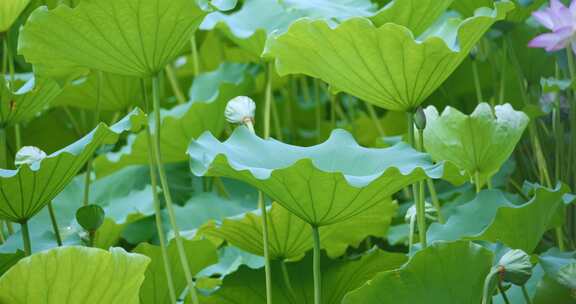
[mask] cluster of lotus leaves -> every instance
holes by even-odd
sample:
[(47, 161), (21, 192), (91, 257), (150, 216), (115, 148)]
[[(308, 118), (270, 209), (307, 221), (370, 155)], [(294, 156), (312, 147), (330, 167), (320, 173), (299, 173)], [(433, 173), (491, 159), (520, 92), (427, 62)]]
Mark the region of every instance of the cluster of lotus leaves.
[(31, 15), (21, 31), (19, 41), (19, 53), (23, 55), (29, 63), (59, 70), (86, 68), (123, 75), (142, 77), (151, 76), (164, 68), (187, 44), (207, 12), (201, 9), (195, 1), (181, 0), (162, 1), (150, 0), (84, 0), (73, 8), (62, 4), (51, 10), (44, 6), (36, 9)]
[(420, 153), (402, 142), (385, 149), (366, 148), (359, 146), (348, 132), (338, 129), (332, 132), (328, 140), (321, 144), (309, 147), (292, 146), (273, 139), (263, 140), (244, 127), (238, 127), (227, 141), (221, 142), (209, 133), (205, 133), (199, 138), (191, 143), (188, 149), (193, 173), (197, 175), (222, 176), (244, 181), (261, 190), (284, 207), (311, 225), (322, 226), (344, 221), (372, 208), (383, 201), (399, 190), (417, 181), (429, 178), (443, 178), (456, 183), (463, 182), (458, 168), (442, 162), (434, 164), (427, 154)]
[(424, 110), (427, 122), (424, 132), (424, 144), (427, 152), (436, 160), (444, 160), (452, 162), (465, 171), (472, 177), (478, 173), (482, 182), (497, 172), (502, 165), (510, 156), (528, 124), (529, 118), (525, 113), (514, 110), (510, 104), (498, 105), (493, 108), (486, 103), (480, 103), (471, 114), (467, 115), (452, 107), (446, 107), (440, 116), (435, 107), (429, 106)]
[(493, 8), (484, 7), (476, 9), (474, 16), (465, 19), (455, 18), (438, 18), (444, 11), (437, 8), (447, 8), (453, 1), (417, 2), (409, 1), (395, 1), (384, 7), (382, 11), (370, 18), (358, 17), (347, 19), (340, 23), (320, 19), (302, 18), (292, 23), (286, 31), (271, 36), (267, 41), (264, 56), (274, 58), (279, 75), (302, 74), (321, 79), (329, 84), (335, 92), (342, 91), (385, 109), (402, 111), (413, 110), (427, 97), (442, 84), (468, 54), (477, 42), (494, 23), (505, 18), (507, 12), (513, 9), (514, 5), (507, 1), (495, 2)]
[(45, 158), (31, 164), (25, 164), (14, 170), (0, 169), (0, 219), (16, 222), (26, 221), (37, 213), (61, 192), (81, 169), (100, 145), (116, 143), (121, 133), (128, 131), (136, 131), (146, 124), (146, 116), (141, 110), (135, 109), (131, 113), (115, 124), (111, 126), (101, 123), (91, 132), (79, 140), (64, 148), (49, 155)]

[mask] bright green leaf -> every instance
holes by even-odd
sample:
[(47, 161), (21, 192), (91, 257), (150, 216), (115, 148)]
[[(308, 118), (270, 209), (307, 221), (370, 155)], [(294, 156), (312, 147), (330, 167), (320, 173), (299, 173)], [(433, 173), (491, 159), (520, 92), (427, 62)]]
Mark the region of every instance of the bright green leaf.
[(207, 133), (191, 143), (188, 152), (191, 158), (192, 171), (197, 175), (216, 175), (242, 180), (260, 189), (281, 205), (308, 223), (321, 226), (337, 223), (353, 217), (375, 206), (409, 184), (429, 177), (433, 178), (454, 177), (458, 175), (451, 167), (445, 167), (443, 163), (433, 164), (427, 155), (416, 151), (402, 143), (386, 149), (367, 149), (359, 146), (348, 132), (341, 130), (335, 130), (327, 141), (319, 145), (305, 148), (285, 144), (272, 139), (264, 140), (251, 133), (247, 128), (239, 127), (227, 141), (223, 143)]
[(424, 144), (427, 152), (436, 160), (448, 160), (466, 171), (472, 179), (477, 172), (482, 182), (496, 173), (512, 153), (529, 121), (528, 117), (522, 112), (516, 111), (508, 104), (495, 106), (493, 110), (487, 103), (480, 103), (471, 115), (466, 115), (451, 107), (447, 107), (439, 116), (437, 109), (431, 106), (425, 109), (427, 124), (424, 134)]
[(40, 111), (47, 107), (50, 102), (62, 91), (57, 83), (51, 80), (31, 78), (24, 82), (16, 80), (13, 85), (20, 85), (12, 89), (8, 87), (4, 77), (0, 77), (0, 127), (25, 122), (36, 116)]
[(118, 304), (138, 304), (138, 291), (144, 279), (144, 273), (150, 260), (143, 255), (127, 253), (122, 248), (113, 248), (109, 251), (85, 247), (60, 247), (41, 252), (21, 260), (0, 278), (0, 302), (15, 304), (39, 303), (54, 304), (70, 304), (74, 303), (95, 304), (103, 303)]
[(73, 8), (63, 5), (51, 10), (41, 6), (31, 14), (20, 35), (19, 51), (30, 63), (51, 66), (74, 67), (84, 67), (123, 75), (143, 77), (152, 75), (158, 72), (188, 44), (194, 32), (207, 13), (201, 10), (194, 1), (182, 0), (161, 1), (155, 0), (85, 0)]
[(416, 38), (410, 29), (402, 25), (387, 23), (377, 28), (370, 20), (363, 18), (351, 18), (334, 27), (323, 20), (301, 19), (293, 23), (287, 31), (268, 40), (265, 53), (276, 59), (276, 67), (280, 75), (295, 74), (304, 74), (321, 79), (331, 85), (335, 91), (343, 91), (381, 107), (391, 110), (410, 110), (415, 108), (439, 86), (449, 76), (465, 57), (481, 36), (495, 22), (504, 18), (505, 14), (514, 7), (510, 2), (497, 2), (493, 10), (486, 8), (477, 11), (476, 15), (465, 20), (449, 19), (445, 23), (435, 27)]
[(24, 165), (15, 170), (0, 170), (0, 187), (2, 195), (0, 197), (0, 218), (16, 222), (28, 220), (56, 197), (81, 169), (97, 148), (104, 144), (116, 143), (120, 134), (126, 131), (135, 131), (140, 129), (145, 122), (145, 115), (138, 108), (117, 123), (109, 127), (102, 123), (90, 133), (74, 143), (60, 150), (49, 155), (40, 162), (30, 165)]
[(26, 7), (31, 0), (7, 0), (0, 2), (0, 33), (8, 31), (11, 26), (21, 13)]
[(549, 224), (557, 210), (563, 203), (563, 196), (567, 191), (567, 187), (561, 187), (553, 190), (541, 187), (536, 189), (534, 197), (529, 201), (521, 205), (512, 204), (500, 190), (486, 190), (481, 192), (471, 201), (456, 208), (455, 212), (444, 225), (434, 223), (429, 227), (428, 234), (430, 240), (454, 240), (461, 239), (482, 240), (494, 242), (501, 242), (514, 249), (521, 249), (529, 253), (533, 251), (540, 241), (544, 233), (548, 230)]
[(369, 303), (373, 304), (386, 303), (402, 304), (427, 303), (450, 303), (454, 304), (469, 303), (480, 303), (482, 298), (482, 289), (484, 280), (489, 271), (492, 264), (493, 254), (488, 250), (478, 245), (468, 242), (459, 241), (450, 243), (444, 242), (438, 242), (418, 252), (400, 269), (383, 272), (377, 275), (365, 285), (347, 295), (342, 303), (346, 304), (359, 303)]

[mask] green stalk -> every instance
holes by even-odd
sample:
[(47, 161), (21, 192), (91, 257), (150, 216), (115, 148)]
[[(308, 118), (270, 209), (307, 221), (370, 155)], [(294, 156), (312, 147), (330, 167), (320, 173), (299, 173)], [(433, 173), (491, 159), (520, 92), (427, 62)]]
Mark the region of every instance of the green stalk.
[[(412, 185), (413, 196), (416, 208), (416, 217), (418, 229), (419, 236), (419, 240), (422, 245), (422, 249), (427, 247), (426, 235), (425, 210), (425, 204), (423, 200), (423, 196), (419, 195), (419, 189), (424, 187), (421, 187), (420, 182), (417, 182)], [(409, 112), (408, 115), (408, 121), (409, 125), (408, 127), (409, 135), (409, 139), (410, 145), (416, 149), (418, 149), (416, 142), (415, 134), (414, 121), (414, 114)]]
[(200, 74), (200, 65), (198, 52), (197, 47), (197, 45), (194, 34), (191, 38), (191, 51), (193, 67), (194, 76), (196, 76)]
[(441, 208), (438, 196), (435, 187), (434, 182), (429, 177), (426, 181), (432, 202), (437, 212), (438, 221), (440, 224), (444, 224), (445, 222), (441, 212)]
[(321, 290), (322, 286), (321, 281), (321, 269), (320, 265), (321, 253), (320, 240), (319, 229), (316, 225), (311, 225), (312, 229), (313, 241), (313, 267), (314, 289), (314, 304), (321, 304), (322, 302)]
[[(266, 293), (266, 298), (267, 304), (272, 304), (272, 276), (270, 263), (269, 246), (268, 219), (263, 193), (259, 191), (258, 205), (260, 209), (262, 218), (262, 232), (265, 267)], [(268, 62), (268, 64), (266, 89), (265, 94), (264, 117), (264, 140), (270, 137), (270, 124), (272, 97), (272, 80), (273, 64)], [(253, 127), (251, 130), (254, 131)]]
[[(90, 204), (90, 190), (92, 167), (93, 159), (93, 155), (91, 155), (88, 160), (86, 165), (86, 169), (84, 181), (84, 189), (83, 206), (86, 206)], [(101, 95), (102, 87), (102, 80), (103, 76), (101, 71), (98, 71), (97, 94), (97, 99), (95, 112), (95, 116), (93, 126), (96, 128), (100, 120)]]
[[(157, 177), (155, 171), (155, 166), (153, 153), (154, 147), (153, 140), (149, 125), (147, 125), (145, 130), (147, 138), (148, 152), (149, 150), (148, 157), (149, 171), (152, 190), (154, 211), (155, 213), (155, 220), (156, 228), (160, 244), (161, 254), (167, 282), (171, 303), (176, 303), (177, 299), (172, 275), (172, 271), (167, 250), (167, 244), (163, 227), (163, 222), (161, 214), (161, 207), (157, 192), (158, 188), (157, 181)], [(145, 88), (144, 80), (141, 80), (141, 87), (147, 110), (147, 114), (149, 111), (149, 100), (147, 92)]]
[[(425, 182), (421, 180), (418, 184), (419, 191), (418, 189), (417, 206), (417, 219), (419, 234), (419, 239), (422, 245), (423, 249), (427, 247), (426, 225), (425, 210)], [(419, 133), (419, 143), (417, 146), (417, 150), (422, 151), (424, 146), (423, 141), (424, 136), (423, 132), (415, 131)]]
[(383, 128), (372, 105), (366, 102), (365, 103), (366, 107), (375, 127), (380, 137), (384, 137), (385, 135), (384, 129)]
[(476, 91), (477, 102), (480, 103), (483, 101), (481, 86), (478, 69), (477, 67), (476, 60), (474, 59), (472, 59), (472, 70), (474, 82), (475, 87)]
[(532, 302), (528, 293), (526, 289), (525, 285), (522, 285), (521, 287), (523, 296), (525, 300), (526, 304), (531, 304)]
[(174, 69), (171, 65), (167, 65), (165, 68), (165, 72), (169, 81), (170, 85), (175, 96), (179, 104), (182, 104), (186, 102), (186, 98), (183, 93), (178, 83), (177, 77), (176, 77)]
[(479, 193), (481, 190), (481, 184), (480, 175), (478, 171), (476, 171), (474, 177), (474, 181), (475, 185), (476, 193)]
[(62, 240), (57, 221), (53, 207), (52, 202), (49, 202), (48, 205), (48, 209), (51, 222), (54, 232), (57, 244), (59, 247), (63, 245), (63, 244)]
[(504, 103), (505, 93), (506, 70), (507, 56), (507, 43), (506, 39), (503, 39), (503, 45), (502, 43), (503, 52), (501, 66), (500, 84), (499, 93), (498, 104), (502, 104)]
[(280, 262), (281, 270), (284, 282), (292, 299), (295, 301), (297, 300), (296, 293), (295, 293), (292, 285), (291, 282), (288, 270), (286, 266), (286, 262), (284, 261), (282, 261)]
[(22, 146), (21, 135), (21, 131), (20, 124), (16, 123), (14, 126), (15, 144), (16, 148), (15, 151), (19, 151)]
[(25, 257), (26, 256), (30, 256), (32, 252), (31, 248), (31, 244), (30, 235), (28, 224), (28, 220), (24, 220), (20, 222), (21, 228), (21, 232), (24, 248)]
[(322, 107), (320, 94), (319, 81), (318, 79), (313, 79), (314, 96), (315, 104), (315, 112), (316, 128), (317, 142), (320, 143), (322, 138), (322, 131), (321, 133), (322, 125)]
[(506, 304), (510, 304), (510, 302), (508, 298), (500, 280), (498, 282), (498, 289), (501, 296), (503, 300)]
[(6, 133), (6, 129), (2, 127), (0, 127), (0, 168), (8, 169), (8, 161), (7, 159), (8, 155), (8, 149)]
[(161, 130), (160, 103), (160, 95), (159, 78), (156, 74), (152, 79), (153, 101), (154, 115), (155, 129), (153, 135), (155, 144), (153, 147), (152, 152), (155, 158), (155, 162), (158, 172), (162, 189), (166, 203), (166, 208), (168, 212), (170, 223), (174, 232), (178, 253), (186, 280), (189, 294), (193, 304), (199, 304), (198, 296), (194, 284), (185, 250), (176, 221), (175, 212), (166, 174), (161, 157), (161, 139), (160, 134)]
[(4, 243), (5, 243), (4, 230), (3, 232), (4, 228), (3, 229), (4, 222), (2, 221), (0, 221), (0, 245)]

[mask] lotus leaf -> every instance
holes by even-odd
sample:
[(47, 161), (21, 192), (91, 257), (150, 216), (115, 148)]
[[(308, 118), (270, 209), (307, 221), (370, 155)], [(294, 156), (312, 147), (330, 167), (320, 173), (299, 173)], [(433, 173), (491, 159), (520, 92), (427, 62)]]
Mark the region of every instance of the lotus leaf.
[(303, 18), (293, 23), (286, 32), (269, 38), (264, 54), (275, 58), (277, 71), (280, 75), (295, 74), (304, 74), (321, 79), (331, 85), (334, 91), (343, 91), (383, 108), (402, 111), (413, 110), (425, 100), (457, 67), (484, 33), (498, 20), (502, 20), (513, 7), (511, 2), (495, 2), (494, 9), (485, 8), (477, 10), (475, 15), (462, 21), (458, 19), (447, 19), (444, 23), (431, 28), (416, 38), (418, 22), (405, 25), (393, 23), (385, 23), (379, 27), (366, 18), (352, 18), (334, 26), (325, 21)]
[[(320, 229), (321, 243), (329, 256), (334, 257), (342, 255), (350, 245), (357, 247), (362, 240), (371, 235), (381, 237), (385, 236), (392, 217), (396, 211), (396, 204), (390, 200), (386, 200), (376, 206), (348, 220), (329, 226), (325, 226)], [(270, 231), (269, 248), (270, 259), (289, 260), (299, 259), (308, 251), (312, 249), (312, 235), (308, 224), (279, 205), (275, 203), (268, 210), (268, 231)], [(200, 233), (220, 238), (246, 251), (263, 256), (262, 229), (262, 219), (259, 212), (250, 212), (240, 216), (224, 219), (220, 225), (207, 225), (201, 229)]]
[(129, 131), (137, 131), (146, 122), (144, 113), (137, 108), (117, 123), (109, 127), (103, 123), (99, 124), (93, 131), (74, 143), (60, 150), (49, 155), (41, 161), (30, 165), (24, 165), (15, 170), (0, 169), (0, 218), (15, 222), (26, 221), (40, 211), (43, 207), (54, 199), (74, 177), (100, 145), (115, 143), (122, 132)]
[(118, 304), (125, 303), (134, 304), (138, 303), (138, 291), (144, 279), (144, 273), (150, 259), (140, 254), (126, 253), (122, 248), (112, 248), (109, 252), (99, 249), (85, 247), (73, 246), (71, 247), (60, 247), (38, 253), (21, 260), (0, 278), (0, 303), (26, 304), (30, 303), (65, 304), (79, 303), (92, 304), (103, 303)]
[(347, 295), (342, 303), (346, 304), (357, 303), (370, 303), (374, 304), (385, 303), (451, 303), (455, 304), (466, 303), (480, 303), (482, 299), (482, 286), (492, 264), (493, 254), (487, 249), (467, 241), (459, 241), (455, 242), (437, 242), (418, 252), (401, 268), (384, 272), (378, 274), (370, 281)]
[(11, 26), (21, 13), (26, 7), (31, 0), (11, 0), (9, 1), (2, 1), (0, 4), (0, 33), (8, 31)]
[(194, 174), (221, 176), (242, 180), (260, 189), (281, 205), (309, 224), (322, 226), (344, 221), (366, 211), (380, 203), (405, 186), (426, 178), (451, 178), (458, 175), (452, 166), (446, 167), (443, 163), (433, 164), (427, 155), (416, 151), (403, 143), (384, 149), (361, 148), (347, 131), (335, 130), (327, 141), (319, 145), (305, 148), (282, 143), (273, 139), (264, 140), (251, 133), (247, 128), (239, 127), (227, 141), (221, 142), (208, 133), (193, 141), (188, 150), (188, 154), (191, 158), (191, 167)]
[(425, 109), (427, 124), (424, 133), (424, 145), (428, 153), (436, 160), (446, 160), (452, 162), (467, 172), (472, 178), (478, 173), (481, 182), (495, 174), (512, 153), (529, 121), (528, 117), (523, 112), (515, 111), (509, 104), (499, 105), (492, 109), (487, 103), (480, 103), (471, 115), (466, 115), (451, 107), (446, 107), (440, 116), (437, 110), (431, 106)]
[(122, 75), (144, 77), (152, 75), (163, 69), (167, 63), (179, 54), (207, 13), (201, 10), (195, 1), (181, 0), (164, 1), (150, 0), (85, 0), (73, 8), (61, 5), (52, 10), (42, 7), (37, 8), (30, 16), (20, 34), (19, 51), (29, 63), (61, 68), (72, 67), (83, 67)]
[(544, 233), (549, 229), (551, 221), (559, 207), (563, 205), (563, 196), (568, 190), (566, 186), (553, 189), (538, 187), (532, 199), (521, 205), (513, 204), (500, 190), (485, 190), (481, 192), (471, 201), (456, 208), (453, 214), (444, 225), (433, 223), (428, 230), (428, 236), (431, 241), (438, 240), (454, 240), (461, 239), (482, 240), (494, 242), (501, 242), (514, 249), (521, 249), (529, 253), (533, 252)]
[(14, 81), (14, 84), (21, 84), (14, 92), (8, 87), (4, 77), (0, 77), (0, 127), (24, 122), (34, 117), (54, 99), (62, 90), (57, 83), (51, 80), (31, 78), (23, 83), (19, 80)]

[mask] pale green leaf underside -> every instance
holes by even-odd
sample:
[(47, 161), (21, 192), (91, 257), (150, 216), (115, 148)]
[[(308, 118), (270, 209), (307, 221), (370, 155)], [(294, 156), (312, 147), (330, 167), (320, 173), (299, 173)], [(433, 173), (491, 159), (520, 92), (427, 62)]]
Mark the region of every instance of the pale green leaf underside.
[(150, 260), (143, 255), (127, 253), (122, 248), (112, 248), (109, 252), (99, 249), (84, 247), (60, 247), (38, 253), (21, 260), (3, 276), (0, 279), (0, 303), (21, 304), (74, 304), (78, 303), (89, 304), (107, 303), (112, 304), (138, 304), (138, 291), (144, 279), (144, 272)]
[(457, 208), (454, 214), (443, 225), (435, 223), (430, 226), (427, 233), (430, 241), (441, 240), (456, 240), (460, 239), (479, 240), (503, 243), (507, 246), (516, 249), (521, 249), (531, 254), (540, 241), (543, 234), (548, 230), (551, 219), (563, 203), (562, 197), (567, 191), (566, 187), (558, 187), (557, 189), (537, 188), (534, 197), (523, 205), (514, 205), (499, 190), (488, 190), (480, 192), (475, 199)]
[[(140, 290), (140, 304), (171, 304), (168, 288), (166, 280), (166, 275), (160, 247), (141, 242), (133, 251), (150, 257), (151, 262), (146, 270), (145, 279)], [(217, 252), (215, 246), (208, 240), (191, 241), (187, 240), (183, 240), (184, 247), (190, 267), (192, 275), (194, 275), (204, 268), (217, 262), (218, 258)], [(173, 239), (168, 246), (168, 258), (170, 263), (174, 285), (177, 294), (181, 294), (186, 286), (185, 278), (180, 261), (175, 242)]]
[(264, 0), (247, 0), (240, 10), (231, 14), (216, 12), (209, 14), (200, 27), (205, 30), (217, 28), (222, 31), (235, 43), (256, 56), (261, 56), (267, 39), (271, 33), (284, 33), (290, 25), (299, 18), (306, 17), (313, 19), (333, 20), (342, 21), (354, 17), (369, 17), (378, 25), (390, 22), (403, 25), (411, 29), (418, 34), (424, 31), (429, 25), (433, 23), (453, 0), (413, 0), (393, 1), (385, 7), (378, 11), (372, 2), (364, 0), (340, 0), (336, 1), (322, 0), (311, 1), (307, 0), (290, 0), (279, 2), (272, 2)]
[(38, 163), (31, 166), (25, 165), (15, 170), (8, 170), (0, 169), (0, 218), (16, 222), (28, 219), (33, 216), (61, 192), (92, 155), (98, 147), (104, 144), (111, 144), (117, 141), (120, 134), (126, 131), (138, 131), (146, 121), (146, 117), (142, 111), (136, 109), (117, 123), (109, 127), (102, 123), (90, 133), (74, 143), (50, 155)]
[(347, 304), (365, 303), (378, 304), (390, 303), (399, 304), (430, 303), (460, 304), (465, 303), (480, 303), (482, 298), (482, 289), (484, 280), (489, 271), (492, 264), (493, 255), (491, 251), (470, 242), (459, 241), (450, 243), (444, 242), (435, 243), (427, 248), (417, 252), (404, 266), (399, 269), (384, 272), (377, 275), (370, 281), (360, 288), (348, 294), (342, 303)]
[[(62, 90), (57, 83), (51, 80), (48, 80), (32, 78), (26, 81), (12, 93), (5, 80), (4, 77), (0, 77), (0, 125), (12, 125), (24, 122), (34, 117), (50, 103)], [(19, 81), (15, 81), (15, 85), (19, 84)]]
[[(346, 293), (359, 287), (365, 282), (373, 278), (377, 273), (397, 268), (406, 261), (406, 255), (375, 250), (356, 260), (346, 259), (337, 261), (326, 259), (321, 260), (322, 281), (323, 304), (339, 304)], [(201, 301), (206, 304), (230, 304), (265, 303), (265, 278), (263, 269), (253, 270), (243, 267), (236, 272), (228, 276), (224, 280), (222, 288), (207, 298)], [(307, 255), (303, 260), (296, 263), (287, 263), (287, 270), (296, 298), (291, 297), (284, 283), (280, 266), (278, 262), (272, 262), (272, 287), (274, 303), (287, 304), (313, 303), (313, 289), (312, 262), (311, 255)], [(372, 303), (370, 302), (355, 302), (359, 303)]]
[[(228, 100), (238, 95), (245, 95), (250, 93), (253, 86), (253, 79), (247, 72), (247, 66), (243, 64), (234, 64), (224, 63), (218, 70), (202, 74), (195, 79), (190, 95), (191, 101), (173, 108), (162, 113), (161, 138), (162, 157), (164, 162), (178, 162), (187, 160), (186, 149), (190, 141), (206, 131), (216, 134), (221, 134), (225, 123), (224, 109)], [(98, 176), (105, 176), (126, 166), (136, 164), (148, 164), (148, 147), (147, 136), (145, 132), (141, 132), (136, 135), (130, 137), (128, 143), (118, 152), (102, 155), (95, 160), (94, 167)]]
[(505, 14), (514, 7), (510, 2), (496, 2), (494, 10), (486, 9), (477, 11), (477, 15), (459, 22), (455, 20), (447, 20), (445, 26), (440, 26), (416, 39), (413, 32), (405, 26), (393, 23), (386, 23), (378, 28), (367, 18), (351, 18), (336, 26), (332, 26), (323, 20), (301, 19), (293, 23), (286, 32), (268, 39), (265, 54), (276, 59), (276, 67), (280, 75), (295, 74), (304, 74), (321, 79), (329, 84), (337, 91), (343, 91), (366, 101), (387, 109), (401, 111), (414, 109), (446, 79), (467, 55), (470, 50), (493, 23), (504, 18)]
[(183, 0), (164, 1), (160, 0), (85, 0), (73, 9), (63, 4), (52, 10), (42, 7), (34, 10), (21, 32), (19, 44), (19, 51), (29, 63), (51, 66), (79, 66), (124, 75), (143, 77), (151, 75), (161, 70), (172, 59), (177, 56), (190, 39), (206, 13), (197, 6), (195, 1)]
[[(98, 108), (104, 111), (125, 111), (133, 106), (143, 106), (140, 80), (134, 77), (118, 75), (109, 73), (103, 73), (99, 76), (99, 72), (93, 71), (89, 75), (76, 80), (64, 88), (64, 90), (57, 96), (52, 104), (55, 106), (68, 106), (94, 110)], [(100, 91), (100, 101), (98, 101), (98, 95)], [(100, 82), (101, 88), (98, 87)]]
[(424, 144), (427, 152), (436, 160), (444, 160), (452, 162), (472, 176), (477, 172), (483, 180), (495, 174), (512, 153), (529, 121), (528, 117), (522, 112), (516, 111), (508, 104), (496, 106), (493, 110), (486, 102), (478, 105), (472, 114), (466, 115), (451, 107), (447, 107), (440, 116), (435, 108), (431, 106), (425, 109), (427, 124), (424, 133)]
[(26, 7), (31, 0), (4, 0), (0, 2), (0, 33), (8, 31), (8, 30), (21, 13)]
[[(396, 211), (397, 205), (390, 200), (384, 200), (379, 204), (354, 217), (342, 222), (320, 228), (321, 244), (329, 256), (334, 257), (340, 256), (345, 252), (349, 245), (356, 246), (368, 236), (385, 236), (390, 222)], [(274, 202), (268, 210), (269, 252), (270, 259), (286, 260), (300, 259), (306, 252), (312, 249), (312, 236), (310, 226), (299, 218)], [(262, 228), (262, 218), (259, 212), (250, 212), (240, 216), (224, 219), (220, 225), (208, 224), (199, 231), (201, 233), (223, 239), (232, 244), (244, 250), (257, 255), (263, 256)]]
[(197, 175), (222, 176), (242, 180), (258, 188), (291, 212), (310, 224), (322, 226), (340, 222), (353, 217), (375, 206), (409, 184), (427, 178), (449, 178), (458, 176), (454, 168), (441, 163), (433, 164), (427, 155), (416, 151), (403, 143), (384, 149), (363, 148), (356, 143), (350, 134), (342, 130), (335, 130), (326, 142), (312, 147), (301, 147), (284, 144), (273, 139), (264, 140), (256, 136), (243, 127), (239, 127), (228, 140), (222, 143), (208, 133), (193, 141), (188, 149), (193, 173)]

